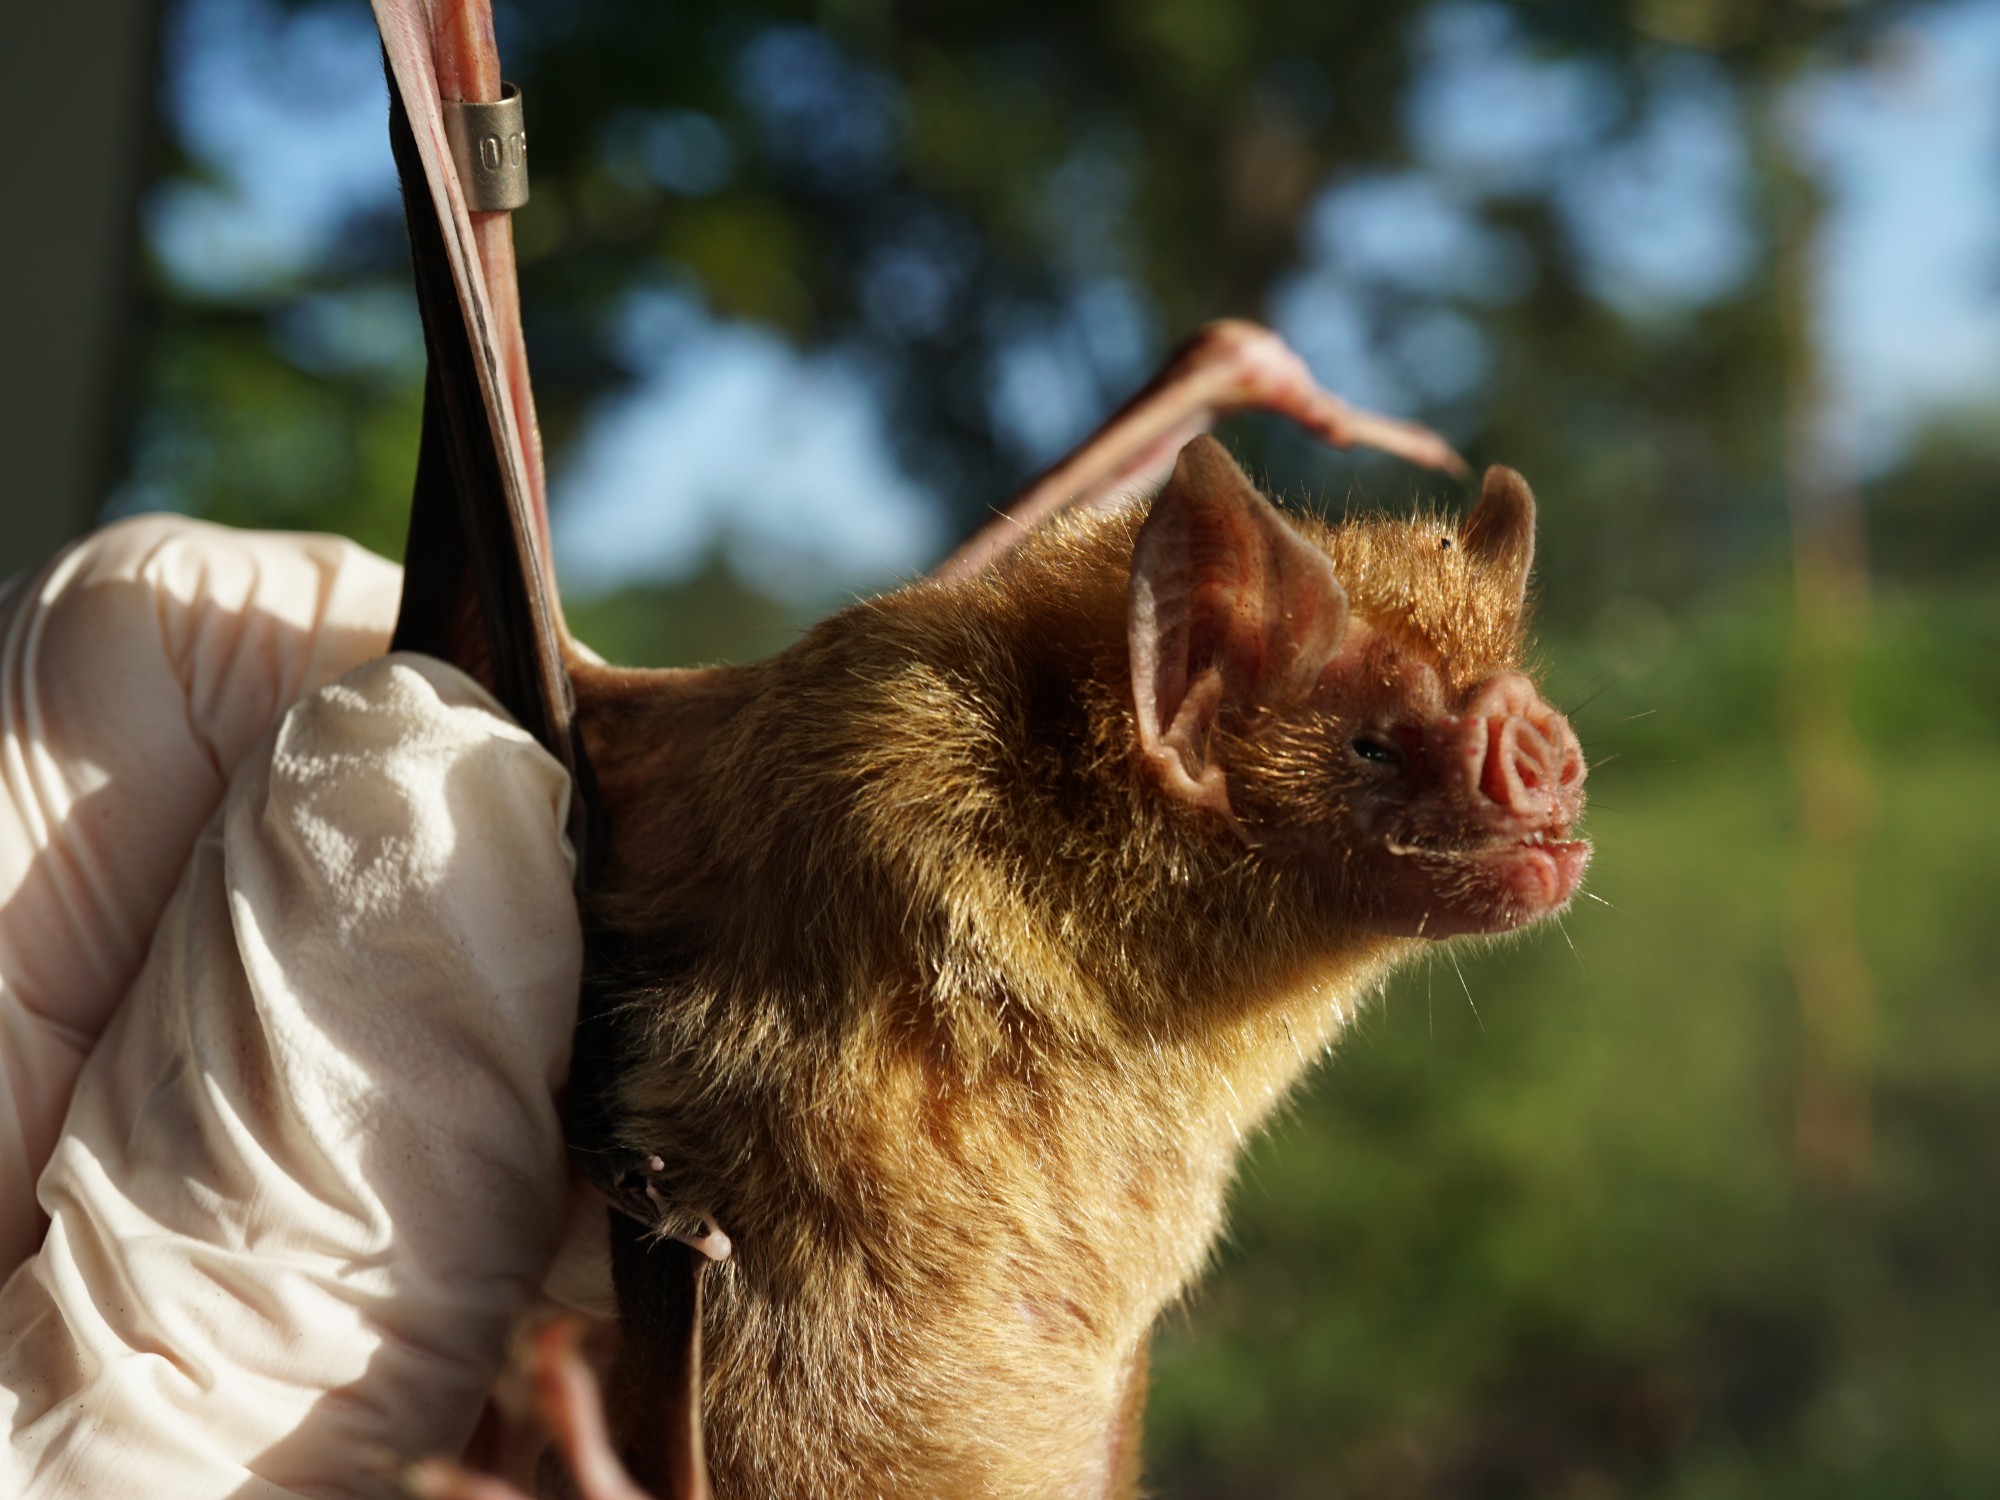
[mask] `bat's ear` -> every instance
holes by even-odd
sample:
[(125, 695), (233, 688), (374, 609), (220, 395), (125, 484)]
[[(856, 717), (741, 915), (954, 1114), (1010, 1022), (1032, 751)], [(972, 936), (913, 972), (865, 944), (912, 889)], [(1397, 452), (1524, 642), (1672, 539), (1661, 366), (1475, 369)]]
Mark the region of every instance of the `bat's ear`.
[(1481, 497), (1461, 528), (1461, 544), (1465, 552), (1486, 565), (1518, 611), (1525, 599), (1534, 550), (1535, 502), (1525, 479), (1515, 470), (1497, 465), (1488, 468), (1483, 479)]
[(1131, 671), (1140, 748), (1171, 796), (1228, 815), (1230, 808), (1224, 771), (1210, 746), (1223, 706), (1283, 705), (1309, 693), (1344, 636), (1349, 603), (1326, 554), (1295, 531), (1257, 491), (1219, 443), (1203, 435), (1187, 445), (1134, 544), (1128, 610)]

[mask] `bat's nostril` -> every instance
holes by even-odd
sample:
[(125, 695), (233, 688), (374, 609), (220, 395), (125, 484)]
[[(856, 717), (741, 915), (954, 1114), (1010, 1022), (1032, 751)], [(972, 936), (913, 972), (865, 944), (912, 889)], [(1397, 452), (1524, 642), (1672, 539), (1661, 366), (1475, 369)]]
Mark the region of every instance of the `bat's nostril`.
[(1492, 716), (1485, 721), (1486, 739), (1479, 775), (1479, 790), (1484, 797), (1517, 816), (1531, 817), (1543, 815), (1556, 789), (1577, 779), (1567, 747), (1529, 720), (1521, 717)]
[(1481, 766), (1479, 786), (1482, 794), (1494, 803), (1511, 808), (1516, 802), (1519, 792), (1519, 773), (1508, 719), (1490, 716), (1485, 722), (1486, 744)]

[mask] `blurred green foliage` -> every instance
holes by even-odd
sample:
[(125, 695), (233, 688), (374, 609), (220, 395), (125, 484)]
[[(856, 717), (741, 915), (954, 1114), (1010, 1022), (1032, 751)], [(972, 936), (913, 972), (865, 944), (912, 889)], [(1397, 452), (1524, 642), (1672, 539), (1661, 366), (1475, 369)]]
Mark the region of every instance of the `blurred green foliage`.
[(686, 663), (757, 660), (786, 648), (823, 610), (813, 608), (813, 602), (773, 597), (740, 577), (720, 553), (711, 553), (697, 572), (674, 583), (631, 587), (566, 604), (569, 628), (607, 660), (616, 662), (655, 661)]
[[(499, 9), (507, 67), (530, 98), (536, 196), (517, 222), (531, 352), (553, 455), (636, 373), (616, 330), (635, 290), (693, 288), (715, 312), (860, 353), (881, 377), (901, 460), (964, 528), (1127, 392), (1174, 338), (1206, 316), (1270, 314), (1314, 274), (1315, 243), (1374, 227), (1367, 186), (1438, 188), (1470, 250), (1429, 272), (1425, 238), (1335, 278), (1403, 407), (1529, 475), (1542, 498), (1543, 659), (1593, 758), (1594, 893), (1555, 931), (1489, 951), (1455, 948), (1391, 987), (1247, 1164), (1218, 1272), (1162, 1337), (1149, 1433), (1151, 1483), (1172, 1496), (1687, 1498), (1985, 1496), (2000, 1477), (2000, 1029), (1992, 1022), (2000, 853), (1988, 831), (2000, 794), (2000, 606), (1993, 602), (2000, 426), (1987, 411), (1935, 430), (1866, 483), (1876, 585), (1850, 705), (1872, 766), (1859, 933), (1875, 984), (1870, 1167), (1844, 1188), (1801, 1171), (1792, 1119), (1804, 1041), (1784, 935), (1800, 820), (1777, 720), (1791, 632), (1784, 460), (1787, 389), (1808, 378), (1779, 324), (1780, 246), (1798, 227), (1796, 167), (1774, 122), (1793, 79), (1860, 60), (1903, 6), (1694, 0), (1419, 7), (1326, 0), (1127, 0), (517, 3)], [(420, 361), (406, 343), (350, 337), (406, 285), (400, 225), (387, 213), (352, 221), (322, 261), (275, 281), (201, 290), (158, 268), (132, 464), (137, 494), (239, 523), (336, 528), (395, 553), (413, 464)], [(1637, 138), (1686, 69), (1722, 93), (1745, 163), (1742, 268), (1680, 298), (1609, 294), (1564, 194)], [(1498, 26), (1551, 94), (1576, 84), (1592, 103), (1578, 134), (1529, 172), (1442, 166), (1425, 154), (1427, 26), (1449, 12)], [(694, 575), (569, 605), (580, 634), (619, 661), (746, 659), (778, 648), (830, 598), (773, 598), (714, 553)], [(1327, 455), (1255, 421), (1230, 431), (1282, 492), (1402, 506), (1423, 487), (1392, 468)], [(1053, 428), (1024, 432), (996, 397), (996, 371), (1025, 349), (1062, 376)], [(199, 170), (168, 131), (161, 178)], [(1440, 359), (1402, 335), (1428, 328), (1463, 357)]]

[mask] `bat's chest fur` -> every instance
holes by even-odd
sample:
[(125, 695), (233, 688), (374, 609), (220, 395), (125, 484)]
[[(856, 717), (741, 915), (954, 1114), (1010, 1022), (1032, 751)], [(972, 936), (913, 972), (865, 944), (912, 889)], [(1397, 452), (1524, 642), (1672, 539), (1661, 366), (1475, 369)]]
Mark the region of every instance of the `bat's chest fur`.
[(922, 1002), (890, 985), (821, 1026), (828, 1008), (778, 994), (683, 995), (655, 1020), (657, 1039), (680, 1038), (680, 1065), (648, 1068), (641, 1119), (670, 1162), (668, 1196), (717, 1218), (737, 1249), (713, 1281), (709, 1315), (709, 1440), (719, 1494), (1096, 1495), (1125, 1492), (1134, 1481), (1146, 1331), (1199, 1270), (1215, 1233), (1242, 1122), (1192, 1100), (1232, 1095), (1220, 1085), (1195, 1095), (1184, 1083), (1195, 1058), (1025, 1034), (969, 1072)]
[[(819, 663), (814, 674), (717, 711), (701, 801), (675, 800), (634, 826), (634, 847), (669, 850), (671, 860), (629, 861), (631, 900), (602, 908), (626, 937), (618, 968), (645, 981), (612, 989), (630, 1027), (617, 1105), (622, 1148), (667, 1163), (657, 1189), (690, 1222), (711, 1215), (736, 1248), (710, 1284), (706, 1425), (718, 1496), (1045, 1496), (1131, 1493), (1147, 1330), (1204, 1264), (1240, 1143), (1316, 1054), (1341, 1012), (1321, 996), (1351, 997), (1380, 966), (1375, 949), (1322, 962), (1271, 958), (1304, 947), (1226, 832), (1214, 857), (1175, 850), (1124, 793), (1125, 758), (1091, 762), (1074, 735), (1003, 736), (942, 673), (898, 669), (895, 694), (862, 692), (867, 675)], [(768, 705), (807, 696), (812, 682), (840, 684), (848, 732), (798, 743), (795, 723)]]

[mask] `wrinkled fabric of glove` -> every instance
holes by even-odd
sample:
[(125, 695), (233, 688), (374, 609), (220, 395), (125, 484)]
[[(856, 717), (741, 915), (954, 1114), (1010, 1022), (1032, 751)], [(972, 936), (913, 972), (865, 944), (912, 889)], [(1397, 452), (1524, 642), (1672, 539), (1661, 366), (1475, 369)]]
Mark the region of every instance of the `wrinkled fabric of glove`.
[(394, 1494), (393, 1465), (462, 1446), (479, 1415), (512, 1325), (543, 1285), (572, 1205), (555, 1098), (566, 1070), (580, 959), (562, 769), (467, 676), (425, 657), (381, 658), (400, 583), (395, 568), (345, 543), (151, 518), (107, 529), (13, 586), (0, 607), (0, 1275), (14, 1268), (0, 1295), (0, 1494), (22, 1499), (339, 1496)]

